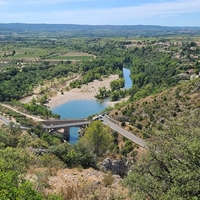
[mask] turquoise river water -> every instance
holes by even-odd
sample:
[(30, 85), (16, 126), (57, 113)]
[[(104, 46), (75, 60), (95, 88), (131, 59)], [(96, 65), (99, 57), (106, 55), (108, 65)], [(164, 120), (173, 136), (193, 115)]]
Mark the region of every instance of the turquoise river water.
[[(52, 112), (60, 115), (61, 117), (61, 119), (69, 119), (86, 118), (89, 116), (100, 113), (102, 111), (107, 107), (106, 100), (105, 101), (93, 100), (74, 100), (63, 104), (54, 108), (52, 108)], [(123, 73), (125, 80), (125, 84), (124, 88), (127, 89), (131, 87), (132, 85), (132, 81), (130, 78), (130, 70), (125, 68), (123, 68)], [(72, 127), (74, 128), (70, 128), (70, 136), (69, 143), (74, 144), (78, 141), (78, 132), (79, 128)]]

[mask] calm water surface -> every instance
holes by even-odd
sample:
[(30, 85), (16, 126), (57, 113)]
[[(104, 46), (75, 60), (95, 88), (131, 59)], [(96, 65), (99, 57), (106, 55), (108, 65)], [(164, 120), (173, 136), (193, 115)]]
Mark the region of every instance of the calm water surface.
[(130, 77), (130, 70), (126, 68), (123, 68), (123, 73), (125, 81), (125, 85), (124, 88), (127, 89), (131, 88), (132, 86), (132, 81)]
[[(52, 109), (52, 112), (60, 115), (61, 117), (61, 119), (69, 119), (86, 118), (89, 116), (100, 113), (102, 111), (107, 107), (106, 101), (102, 102), (103, 101), (89, 100), (73, 100), (61, 105), (56, 107)], [(70, 137), (69, 142), (72, 144), (76, 143), (78, 140), (78, 132), (79, 128), (73, 127), (74, 128), (70, 128)]]
[[(56, 107), (52, 109), (52, 112), (60, 115), (61, 117), (61, 119), (69, 119), (82, 118), (86, 118), (89, 116), (100, 113), (102, 111), (107, 107), (106, 101), (90, 100), (73, 100), (61, 105)], [(131, 87), (132, 85), (132, 81), (130, 78), (130, 70), (125, 68), (123, 68), (123, 72), (125, 80), (125, 87), (123, 88), (127, 89)], [(69, 143), (74, 144), (78, 141), (78, 132), (79, 128), (70, 128), (70, 136)]]

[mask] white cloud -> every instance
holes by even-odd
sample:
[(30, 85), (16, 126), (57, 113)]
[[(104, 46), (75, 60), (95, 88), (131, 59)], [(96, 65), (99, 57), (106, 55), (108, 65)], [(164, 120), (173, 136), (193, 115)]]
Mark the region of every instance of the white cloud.
[(112, 23), (117, 24), (117, 22), (129, 20), (133, 19), (140, 19), (158, 16), (160, 17), (175, 16), (185, 13), (189, 13), (200, 12), (200, 1), (198, 0), (179, 0), (179, 1), (159, 3), (151, 3), (137, 6), (118, 8), (101, 9), (81, 10), (77, 10), (73, 11), (69, 10), (63, 10), (55, 11), (52, 13), (54, 17), (55, 20), (61, 18), (63, 23), (63, 19), (66, 19), (66, 22), (76, 23), (95, 24), (107, 24)]
[(7, 2), (0, 0), (0, 5), (4, 5), (8, 3)]
[(30, 4), (43, 5), (48, 4), (46, 5), (51, 4), (56, 4), (61, 3), (74, 2), (72, 3), (79, 2), (86, 2), (95, 1), (93, 0), (0, 0), (0, 5), (7, 4), (13, 5), (16, 4), (16, 5), (19, 4), (29, 5)]
[[(78, 9), (78, 5), (76, 10), (55, 10), (40, 12), (30, 12), (22, 13), (18, 16), (12, 17), (13, 13), (10, 16), (8, 12), (5, 14), (7, 18), (14, 22), (18, 21), (19, 22), (44, 23), (63, 23), (86, 24), (126, 24), (127, 21), (132, 22), (132, 24), (139, 19), (145, 19), (153, 17), (157, 17), (158, 18), (163, 17), (165, 18), (170, 17), (172, 20), (172, 16), (178, 16), (182, 14), (191, 13), (196, 13), (200, 12), (200, 0), (178, 0), (174, 1), (170, 1), (166, 2), (142, 4), (137, 6), (125, 7), (118, 8), (96, 9)], [(44, 4), (48, 2), (55, 3), (59, 1), (73, 1), (71, 0), (41, 0)], [(6, 17), (2, 17), (4, 13), (0, 12), (0, 19)], [(91, 1), (89, 0), (72, 0), (75, 1)], [(197, 23), (199, 24), (198, 19), (196, 19)], [(39, 0), (35, 0), (36, 4)]]
[(116, 8), (101, 10), (100, 9), (88, 11), (86, 13), (96, 14), (104, 16), (104, 15), (111, 16), (119, 16), (125, 18), (131, 18), (129, 17), (136, 18), (143, 18), (150, 17), (158, 15), (170, 15), (194, 12), (199, 12), (200, 10), (200, 1), (198, 0), (180, 0), (178, 1), (171, 2), (157, 3), (151, 3), (137, 6), (118, 8)]
[(17, 0), (20, 1), (26, 4), (54, 4), (61, 3), (74, 2), (72, 3), (79, 2), (83, 2), (94, 1), (92, 0), (26, 0), (28, 1), (21, 0)]

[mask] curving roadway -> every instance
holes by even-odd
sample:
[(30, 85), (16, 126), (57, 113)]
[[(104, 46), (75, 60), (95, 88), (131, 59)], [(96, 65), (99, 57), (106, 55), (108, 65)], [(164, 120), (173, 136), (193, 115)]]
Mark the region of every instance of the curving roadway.
[(106, 125), (107, 125), (112, 129), (116, 131), (125, 137), (129, 139), (135, 143), (145, 148), (147, 148), (145, 141), (144, 141), (140, 138), (136, 136), (124, 129), (117, 125), (115, 121), (107, 116), (107, 115), (103, 116), (102, 117), (102, 122)]

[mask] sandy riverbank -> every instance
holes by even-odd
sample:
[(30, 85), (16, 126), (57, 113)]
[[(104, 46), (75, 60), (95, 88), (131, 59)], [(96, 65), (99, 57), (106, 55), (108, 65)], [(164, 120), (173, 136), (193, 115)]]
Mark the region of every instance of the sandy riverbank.
[[(65, 91), (63, 95), (59, 92), (56, 96), (52, 97), (51, 98), (49, 102), (46, 105), (51, 108), (55, 107), (70, 101), (75, 100), (95, 100), (95, 97), (94, 97), (98, 92), (99, 87), (101, 87), (105, 86), (107, 88), (105, 89), (110, 89), (110, 82), (114, 80), (118, 79), (118, 75), (112, 75), (107, 78), (103, 78), (103, 81), (100, 81), (96, 80), (92, 82), (87, 84), (88, 85), (84, 85), (79, 89), (80, 88), (75, 88), (69, 91)], [(110, 106), (115, 106), (113, 105), (117, 102), (108, 102), (109, 107)]]

